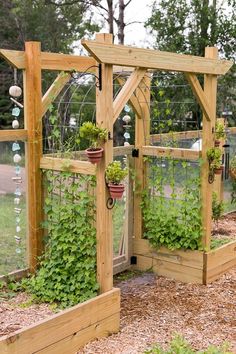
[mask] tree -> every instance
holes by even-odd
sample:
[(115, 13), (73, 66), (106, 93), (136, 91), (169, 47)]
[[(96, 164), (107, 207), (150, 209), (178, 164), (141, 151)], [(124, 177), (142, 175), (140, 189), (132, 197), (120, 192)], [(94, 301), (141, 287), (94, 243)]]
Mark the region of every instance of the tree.
[[(215, 1), (217, 0), (180, 0), (176, 2), (175, 0), (162, 0), (153, 2), (152, 12), (151, 16), (146, 23), (146, 26), (154, 36), (155, 40), (154, 46), (156, 49), (180, 53), (204, 56), (205, 47), (217, 45), (219, 51), (220, 57), (223, 58), (236, 60), (236, 12), (234, 11), (236, 4), (235, 0)], [(236, 121), (236, 106), (232, 103), (236, 100), (235, 83), (236, 68), (235, 64), (229, 73), (219, 80), (220, 89), (218, 98), (218, 114), (220, 114), (224, 108), (226, 101), (231, 102), (231, 108), (234, 112), (234, 118)], [(177, 88), (176, 92), (166, 95), (170, 100), (179, 101), (183, 100), (181, 91)], [(182, 75), (171, 75), (177, 85), (183, 84), (184, 81)], [(199, 122), (199, 114), (196, 110), (192, 112)], [(185, 97), (188, 101), (190, 96), (185, 94)], [(199, 79), (202, 83), (202, 78)], [(162, 77), (162, 84), (164, 79)]]

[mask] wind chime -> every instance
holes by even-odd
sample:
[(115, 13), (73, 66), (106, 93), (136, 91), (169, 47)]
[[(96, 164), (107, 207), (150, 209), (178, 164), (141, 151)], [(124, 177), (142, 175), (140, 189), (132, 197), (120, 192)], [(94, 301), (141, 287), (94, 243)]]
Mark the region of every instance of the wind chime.
[[(16, 247), (15, 252), (20, 255), (22, 251), (21, 246), (21, 228), (20, 224), (21, 220), (20, 215), (22, 210), (21, 205), (21, 201), (22, 191), (21, 187), (22, 181), (22, 177), (20, 163), (21, 159), (22, 159), (20, 150), (21, 150), (20, 144), (16, 140), (12, 145), (14, 168), (15, 175), (12, 178), (13, 183), (15, 184), (14, 199), (14, 203), (15, 223), (16, 225), (14, 239), (15, 237)], [(22, 94), (22, 90), (17, 84), (17, 72), (14, 68), (14, 85), (9, 88), (10, 99), (14, 105), (11, 112), (12, 116), (12, 129), (19, 129), (19, 119), (21, 111), (23, 105), (17, 101)]]
[(130, 124), (129, 126), (130, 120), (131, 122), (131, 118), (127, 113), (131, 112), (130, 111), (130, 107), (127, 105), (125, 105), (124, 109), (126, 113), (126, 114), (122, 119), (124, 123), (123, 126), (125, 131), (124, 136), (125, 141), (124, 142), (124, 146), (129, 146), (130, 133), (128, 132), (131, 126)]

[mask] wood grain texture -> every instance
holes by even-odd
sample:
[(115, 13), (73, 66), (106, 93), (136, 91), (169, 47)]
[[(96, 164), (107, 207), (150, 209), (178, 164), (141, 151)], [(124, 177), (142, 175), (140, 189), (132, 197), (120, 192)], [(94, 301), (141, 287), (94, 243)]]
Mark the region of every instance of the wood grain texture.
[(0, 57), (1, 57), (6, 60), (9, 64), (18, 69), (25, 69), (26, 65), (25, 57), (25, 53), (24, 51), (8, 50), (4, 49), (0, 49)]
[(150, 135), (150, 142), (152, 143), (171, 140), (176, 140), (174, 141), (189, 139), (200, 139), (202, 136), (202, 131), (200, 130), (193, 130), (195, 131), (190, 131), (174, 132), (159, 134), (154, 134)]
[[(204, 75), (204, 92), (207, 99), (210, 104), (210, 110), (211, 116), (210, 122), (203, 113), (202, 141), (202, 156), (203, 162), (201, 168), (201, 188), (202, 210), (203, 236), (202, 242), (205, 249), (208, 250), (210, 249), (211, 234), (212, 220), (212, 184), (208, 183), (209, 165), (207, 155), (207, 150), (214, 146), (214, 131), (216, 119), (216, 105), (217, 83), (217, 77), (214, 75)], [(216, 60), (218, 56), (217, 48), (211, 47), (207, 47), (204, 55), (208, 58), (212, 58)]]
[(96, 165), (89, 163), (91, 162), (67, 159), (50, 157), (42, 157), (40, 161), (40, 168), (43, 169), (59, 171), (68, 171), (74, 173), (79, 173), (87, 175), (95, 175), (96, 173)]
[(42, 239), (43, 235), (41, 223), (43, 219), (42, 194), (42, 179), (40, 167), (40, 160), (42, 156), (42, 122), (41, 118), (42, 110), (41, 72), (40, 53), (40, 42), (26, 42), (25, 47), (26, 70), (24, 72), (24, 110), (25, 126), (28, 131), (28, 140), (26, 146), (26, 157), (27, 179), (28, 217), (28, 254), (30, 271), (35, 271), (37, 265), (38, 259), (42, 252), (43, 248), (43, 244)]
[(41, 68), (45, 70), (52, 70), (71, 71), (76, 70), (74, 71), (81, 72), (90, 72), (94, 73), (96, 70), (96, 62), (93, 58), (86, 56), (81, 56), (65, 54), (42, 52), (41, 55)]
[(44, 95), (42, 99), (42, 117), (43, 117), (49, 108), (49, 107), (57, 97), (60, 93), (66, 84), (67, 84), (71, 77), (72, 76), (68, 73), (61, 72), (57, 77), (53, 83)]
[[(109, 319), (103, 323), (102, 328), (98, 335), (107, 335), (109, 331), (110, 317), (114, 317), (115, 325), (111, 330), (117, 331), (119, 326), (118, 320), (120, 311), (120, 289), (112, 289), (112, 290), (85, 302), (63, 311), (33, 325), (17, 331), (13, 334), (2, 337), (0, 341), (0, 354), (30, 354), (38, 352), (46, 353), (50, 353), (47, 349), (54, 346), (57, 348), (57, 342), (61, 343), (63, 349), (63, 353), (76, 353), (71, 349), (78, 346), (84, 344), (88, 341), (96, 338), (97, 334), (96, 327), (99, 327), (103, 320)], [(80, 343), (80, 332), (82, 337)], [(73, 335), (77, 337), (75, 341)]]
[(196, 160), (200, 158), (201, 156), (201, 152), (189, 149), (175, 148), (162, 147), (154, 146), (144, 146), (140, 149), (142, 149), (142, 154), (145, 156), (167, 157), (172, 157), (178, 159)]
[[(136, 115), (138, 115), (140, 117), (142, 116), (142, 112), (141, 109), (140, 104), (136, 96), (133, 94), (129, 99), (129, 103), (131, 106)], [(124, 78), (120, 77), (116, 77), (116, 81), (120, 84), (119, 85), (123, 86), (125, 83), (126, 82)]]
[(136, 68), (132, 73), (125, 83), (118, 95), (116, 97), (113, 104), (113, 122), (114, 124), (116, 120), (123, 109), (126, 103), (127, 103), (134, 93), (140, 82), (144, 76), (146, 71), (146, 69), (140, 68)]
[(27, 141), (28, 135), (28, 131), (24, 129), (18, 129), (16, 130), (0, 130), (0, 142), (9, 141), (13, 141), (17, 140), (22, 141)]
[(208, 58), (165, 52), (154, 50), (137, 48), (129, 46), (99, 43), (94, 41), (82, 40), (81, 42), (84, 47), (98, 62), (115, 65), (119, 65), (135, 67), (157, 69), (161, 70), (208, 74), (219, 75), (225, 74), (230, 69), (233, 64), (233, 61), (222, 60), (218, 60), (214, 58)]

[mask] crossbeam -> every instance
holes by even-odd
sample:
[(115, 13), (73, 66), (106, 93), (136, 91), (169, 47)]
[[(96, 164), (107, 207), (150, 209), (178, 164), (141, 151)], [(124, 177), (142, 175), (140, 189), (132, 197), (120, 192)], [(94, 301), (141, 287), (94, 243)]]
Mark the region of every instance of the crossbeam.
[(86, 161), (79, 161), (68, 159), (49, 157), (42, 157), (40, 161), (40, 168), (43, 169), (59, 171), (69, 171), (73, 173), (77, 173), (89, 175), (95, 175), (96, 171), (96, 166)]
[(178, 159), (194, 160), (198, 160), (201, 156), (201, 152), (199, 151), (192, 150), (188, 149), (176, 148), (163, 147), (151, 146), (143, 146), (142, 149), (142, 154), (145, 156), (166, 157), (172, 157)]
[(82, 40), (81, 43), (86, 49), (98, 62), (115, 65), (119, 65), (135, 67), (155, 69), (171, 71), (208, 74), (221, 75), (226, 73), (230, 69), (234, 61), (220, 60), (188, 55), (152, 50), (148, 49), (136, 48), (128, 46), (100, 43), (93, 41)]
[(9, 141), (13, 141), (17, 140), (22, 141), (26, 141), (28, 137), (28, 134), (27, 130), (23, 129), (19, 129), (15, 130), (0, 130), (0, 142)]

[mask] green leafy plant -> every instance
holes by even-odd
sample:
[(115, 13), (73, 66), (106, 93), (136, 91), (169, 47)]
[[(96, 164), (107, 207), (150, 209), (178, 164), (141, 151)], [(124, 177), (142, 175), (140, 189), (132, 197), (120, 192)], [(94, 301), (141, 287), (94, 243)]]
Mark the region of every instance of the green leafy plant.
[[(164, 161), (167, 167), (163, 170), (163, 162), (159, 164), (152, 163), (149, 167), (150, 179), (149, 177), (148, 189), (144, 190), (141, 206), (143, 215), (144, 225), (144, 237), (148, 239), (151, 245), (156, 248), (164, 246), (171, 250), (178, 249), (201, 249), (202, 224), (201, 211), (200, 188), (200, 181), (199, 177), (192, 176), (186, 181), (183, 186), (179, 184), (177, 189), (174, 173), (175, 170), (180, 170), (182, 174), (188, 167), (186, 163), (182, 161), (180, 169), (178, 161), (169, 158)], [(170, 191), (170, 195), (167, 199), (165, 195), (166, 188)], [(179, 180), (184, 180), (181, 174)]]
[(218, 222), (223, 213), (224, 209), (224, 205), (223, 201), (219, 200), (216, 192), (213, 192), (212, 197), (212, 218), (217, 225), (218, 225)]
[(89, 141), (90, 149), (95, 150), (103, 143), (108, 140), (108, 130), (101, 127), (96, 126), (94, 123), (88, 121), (83, 123), (80, 129), (80, 137), (85, 139)]
[(128, 169), (126, 168), (123, 169), (120, 161), (112, 161), (107, 167), (105, 171), (105, 177), (107, 182), (109, 183), (116, 184), (120, 184), (128, 174)]
[(230, 175), (233, 180), (236, 180), (236, 154), (230, 161)]
[(224, 124), (218, 121), (216, 123), (215, 133), (215, 137), (218, 141), (220, 139), (225, 139), (226, 137), (225, 129)]
[(213, 147), (207, 150), (207, 158), (209, 162), (210, 166), (210, 168), (214, 170), (216, 169), (220, 169), (222, 162), (222, 154), (221, 150), (217, 147)]
[(24, 281), (22, 285), (30, 292), (37, 301), (53, 303), (58, 303), (60, 307), (71, 306), (91, 298), (97, 294), (98, 286), (96, 278), (96, 230), (94, 226), (95, 203), (93, 190), (95, 186), (95, 181), (94, 176), (78, 175), (68, 172), (56, 173), (49, 170), (44, 173), (47, 182), (46, 187), (48, 196), (45, 200), (45, 209), (46, 219), (43, 225), (47, 231), (47, 240), (45, 253), (41, 261), (40, 268), (34, 276)]
[(158, 345), (154, 345), (152, 348), (145, 351), (144, 354), (195, 354), (193, 353), (202, 354), (233, 354), (233, 353), (229, 351), (229, 346), (226, 342), (219, 347), (217, 347), (212, 345), (210, 346), (206, 349), (198, 351), (194, 350), (191, 346), (181, 335), (177, 334), (176, 334), (170, 343), (169, 349), (166, 350), (162, 348), (162, 347)]

